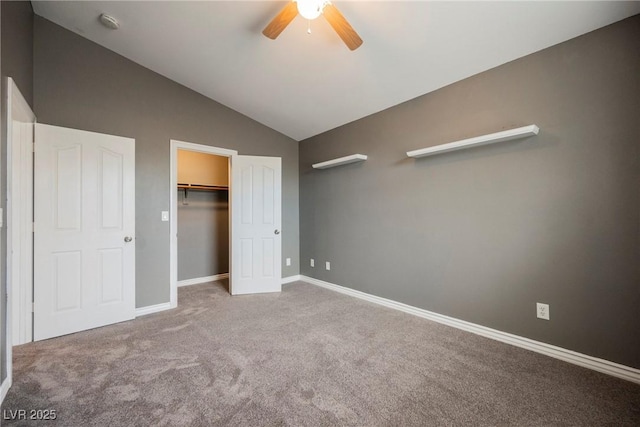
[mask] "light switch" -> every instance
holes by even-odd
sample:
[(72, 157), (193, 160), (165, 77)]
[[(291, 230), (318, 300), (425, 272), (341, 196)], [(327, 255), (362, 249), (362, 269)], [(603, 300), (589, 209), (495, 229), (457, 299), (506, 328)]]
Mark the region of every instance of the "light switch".
[(161, 214), (161, 220), (164, 221), (169, 221), (169, 212), (167, 211), (162, 211)]

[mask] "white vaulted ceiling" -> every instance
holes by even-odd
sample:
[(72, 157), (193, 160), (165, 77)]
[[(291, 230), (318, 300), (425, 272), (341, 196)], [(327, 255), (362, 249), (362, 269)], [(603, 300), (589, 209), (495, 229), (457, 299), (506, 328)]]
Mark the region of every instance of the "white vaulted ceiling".
[[(495, 2), (355, 1), (335, 0), (335, 4), (365, 41), (357, 51), (349, 51), (322, 17), (311, 22), (312, 34), (307, 34), (307, 21), (298, 16), (275, 42), (263, 36), (261, 31), (286, 3), (281, 1), (135, 2), (88, 1), (84, 2), (55, 1), (33, 2), (35, 13), (297, 140), (304, 139), (398, 104), (499, 65), (639, 13), (640, 2), (542, 2), (509, 1)], [(115, 16), (122, 26), (116, 31), (107, 29), (97, 21), (102, 12)]]

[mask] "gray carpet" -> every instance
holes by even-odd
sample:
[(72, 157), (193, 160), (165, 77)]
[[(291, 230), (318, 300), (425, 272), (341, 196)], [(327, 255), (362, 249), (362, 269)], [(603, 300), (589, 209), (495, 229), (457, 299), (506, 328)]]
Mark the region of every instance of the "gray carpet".
[(299, 283), (284, 286), (281, 294), (230, 297), (221, 282), (179, 289), (179, 308), (111, 326), (14, 348), (14, 383), (3, 405), (3, 424), (30, 425), (6, 420), (9, 409), (56, 409), (57, 420), (30, 424), (74, 426), (215, 425), (245, 426), (280, 425), (303, 426), (346, 425), (377, 426), (446, 425), (640, 425), (640, 386), (563, 362), (307, 284)]

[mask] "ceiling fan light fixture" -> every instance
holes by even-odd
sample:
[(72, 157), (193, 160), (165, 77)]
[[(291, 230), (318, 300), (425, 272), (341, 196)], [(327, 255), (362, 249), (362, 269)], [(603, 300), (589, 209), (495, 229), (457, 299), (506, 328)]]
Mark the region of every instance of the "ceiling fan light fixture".
[(311, 20), (315, 19), (319, 17), (326, 3), (326, 0), (297, 0), (297, 8), (300, 15), (306, 19)]
[(299, 15), (309, 20), (315, 19), (322, 14), (325, 19), (350, 50), (354, 50), (361, 46), (363, 42), (361, 38), (337, 8), (328, 0), (293, 0), (288, 2), (284, 8), (275, 16), (262, 32), (268, 38), (275, 40), (290, 23)]

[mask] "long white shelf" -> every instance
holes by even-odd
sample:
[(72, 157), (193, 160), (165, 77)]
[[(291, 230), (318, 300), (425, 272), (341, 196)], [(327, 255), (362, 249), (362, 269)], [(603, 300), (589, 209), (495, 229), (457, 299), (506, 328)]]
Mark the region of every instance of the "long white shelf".
[(539, 134), (539, 128), (535, 124), (522, 127), (503, 131), (486, 135), (475, 137), (453, 142), (430, 147), (407, 152), (408, 157), (418, 158), (462, 149), (475, 146), (480, 146), (505, 141), (523, 138)]
[(367, 155), (359, 154), (355, 154), (346, 156), (326, 161), (319, 163), (313, 164), (312, 167), (318, 169), (324, 169), (333, 167), (352, 163), (359, 162), (367, 160)]

